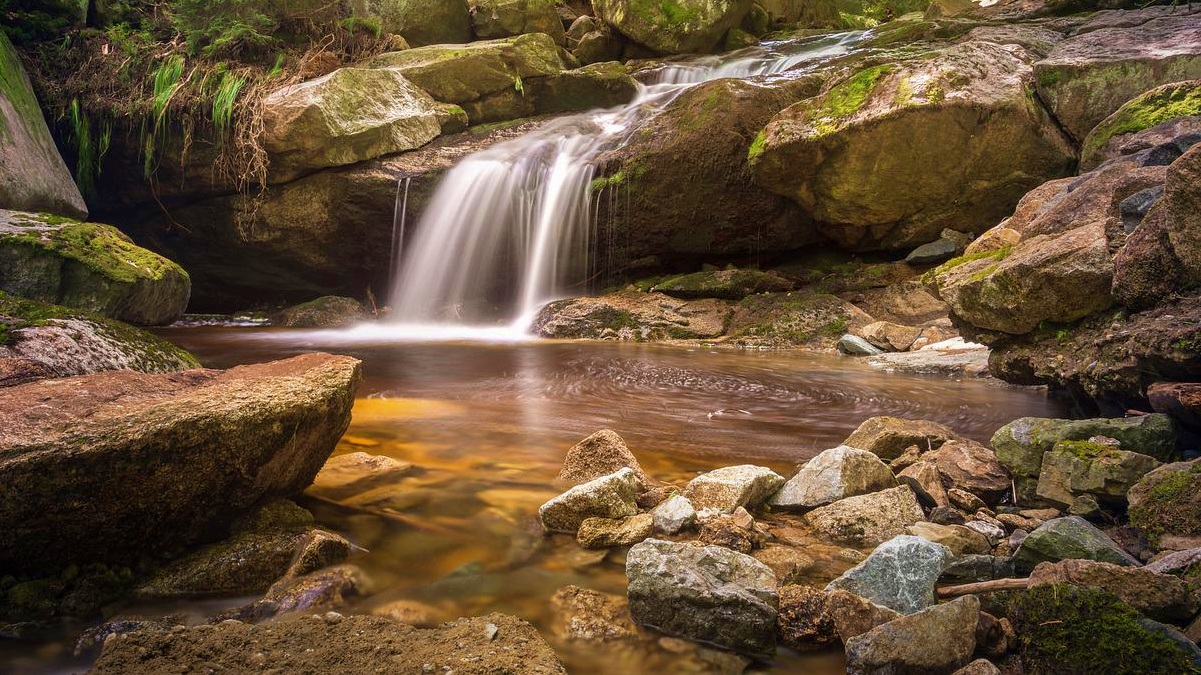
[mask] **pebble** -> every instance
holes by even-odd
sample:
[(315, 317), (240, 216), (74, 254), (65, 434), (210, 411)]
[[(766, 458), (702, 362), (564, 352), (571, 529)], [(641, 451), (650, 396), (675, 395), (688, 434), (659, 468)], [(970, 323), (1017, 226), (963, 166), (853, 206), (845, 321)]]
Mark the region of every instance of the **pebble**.
[(487, 639), (491, 641), (495, 639), (499, 631), (498, 626), (492, 623), (485, 624), (484, 634)]

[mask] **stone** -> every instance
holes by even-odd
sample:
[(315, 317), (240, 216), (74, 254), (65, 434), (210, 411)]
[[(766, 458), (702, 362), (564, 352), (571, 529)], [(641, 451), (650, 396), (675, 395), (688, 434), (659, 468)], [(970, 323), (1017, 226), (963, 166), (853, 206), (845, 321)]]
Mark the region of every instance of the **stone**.
[(582, 547), (588, 549), (608, 548), (618, 546), (630, 546), (651, 536), (653, 529), (653, 518), (651, 514), (640, 514), (621, 519), (598, 518), (594, 517), (585, 519), (580, 525), (577, 535), (577, 540)]
[(993, 549), (987, 537), (978, 532), (961, 525), (941, 525), (929, 522), (920, 522), (908, 528), (909, 533), (935, 543), (945, 546), (953, 555), (958, 556), (965, 554), (987, 554)]
[(593, 517), (615, 519), (636, 515), (638, 511), (635, 496), (641, 485), (636, 473), (627, 467), (612, 473), (576, 486), (543, 504), (538, 511), (540, 522), (547, 531), (576, 534), (585, 520)]
[(630, 39), (659, 53), (666, 54), (705, 53), (712, 51), (727, 32), (740, 24), (751, 8), (752, 0), (736, 0), (729, 2), (714, 2), (710, 0), (681, 0), (665, 5), (641, 5), (635, 0), (595, 0), (593, 7), (598, 17)]
[(379, 20), (382, 32), (402, 35), (413, 46), (466, 43), (473, 40), (472, 23), (468, 0), (355, 0), (361, 15)]
[(270, 666), (286, 672), (315, 672), (328, 670), (331, 663), (344, 672), (366, 672), (378, 669), (381, 662), (400, 672), (442, 672), (453, 667), (455, 673), (482, 673), (487, 668), (507, 672), (533, 672), (562, 675), (567, 672), (545, 640), (531, 624), (512, 616), (496, 613), (480, 617), (459, 619), (434, 629), (421, 629), (386, 617), (348, 615), (333, 623), (320, 616), (296, 616), (280, 622), (258, 625), (230, 621), (214, 625), (202, 625), (189, 628), (153, 628), (124, 634), (107, 642), (92, 671), (100, 675), (134, 672), (180, 672), (202, 661), (215, 670), (227, 672), (249, 672), (263, 670), (263, 655), (268, 655)]
[(999, 619), (986, 612), (981, 612), (976, 630), (976, 654), (999, 659), (1006, 656), (1017, 643), (1017, 637), (1012, 628), (1012, 624), (1008, 620), (1003, 618)]
[(618, 61), (608, 61), (601, 63), (595, 63), (544, 78), (531, 81), (529, 92), (535, 100), (536, 111), (540, 114), (591, 110), (599, 108), (610, 108), (628, 103), (637, 95), (637, 83), (627, 72), (624, 66)]
[[(151, 550), (166, 550), (190, 544), (225, 528), (234, 516), (262, 500), (293, 496), (309, 485), (347, 427), (360, 373), (357, 359), (314, 353), (274, 362), (238, 367), (225, 371), (197, 370), (177, 375), (155, 375), (123, 371), (36, 382), (0, 390), (0, 415), (7, 421), (0, 433), (0, 482), (14, 489), (21, 499), (0, 499), (0, 566), (13, 571), (79, 562), (121, 562)], [(32, 547), (40, 552), (35, 559), (27, 554)]]
[[(946, 491), (942, 483), (942, 477), (934, 462), (924, 461), (919, 461), (906, 468), (897, 474), (897, 480), (901, 483), (909, 486), (914, 492), (921, 503), (928, 507), (947, 507), (950, 502)], [(961, 514), (958, 519), (962, 520)]]
[(556, 485), (567, 486), (575, 486), (615, 472), (623, 468), (630, 468), (638, 479), (644, 486), (649, 485), (650, 481), (640, 466), (636, 458), (619, 435), (614, 431), (606, 429), (594, 433), (578, 443), (569, 450), (561, 470), (556, 479)]
[(948, 525), (955, 524), (961, 525), (965, 523), (965, 517), (963, 513), (954, 507), (948, 506), (939, 506), (930, 510), (929, 515), (929, 520), (936, 523)]
[(189, 275), (176, 263), (137, 245), (127, 236), (112, 226), (40, 214), (0, 210), (0, 291), (37, 301), (78, 309), (137, 325), (161, 325), (171, 323), (181, 315), (188, 303), (191, 287)]
[(978, 620), (980, 601), (974, 596), (964, 596), (947, 603), (930, 607), (919, 612), (901, 617), (875, 628), (862, 635), (851, 638), (846, 642), (847, 672), (856, 674), (878, 672), (949, 673), (969, 663), (976, 646), (975, 632)]
[(574, 586), (567, 586), (557, 590), (550, 600), (555, 617), (555, 631), (568, 640), (599, 644), (639, 638), (639, 629), (632, 620), (625, 597)]
[(975, 518), (968, 520), (964, 523), (964, 527), (985, 536), (989, 542), (994, 544), (1006, 540), (1006, 531), (1000, 524), (983, 520), (976, 516)]
[(361, 569), (353, 565), (345, 564), (327, 568), (296, 578), (286, 577), (272, 586), (264, 597), (251, 603), (230, 609), (210, 618), (213, 623), (230, 620), (257, 623), (300, 612), (324, 612), (345, 608), (349, 601), (368, 594), (371, 589), (371, 581)]
[(336, 296), (323, 296), (314, 300), (284, 309), (272, 317), (272, 324), (281, 326), (303, 328), (336, 328), (348, 326), (366, 320), (370, 315), (362, 304), (351, 298)]
[(631, 548), (627, 557), (628, 596), (631, 614), (637, 623), (651, 627), (667, 634), (703, 642), (751, 656), (769, 658), (775, 651), (778, 595), (775, 576), (769, 568), (753, 558), (721, 547), (692, 545), (649, 539)]
[(1182, 541), (1185, 545), (1174, 545), (1169, 548), (1191, 548), (1201, 545), (1190, 541), (1201, 537), (1201, 460), (1166, 464), (1146, 474), (1128, 492), (1130, 523), (1158, 540), (1165, 549), (1172, 538)]
[(1147, 397), (1152, 407), (1156, 412), (1169, 415), (1183, 425), (1194, 430), (1201, 429), (1201, 383), (1173, 383), (1165, 382), (1151, 385), (1147, 391)]
[(917, 247), (906, 256), (905, 262), (910, 264), (919, 265), (938, 263), (954, 257), (961, 247), (952, 239), (941, 237), (934, 241)]
[(682, 494), (698, 509), (714, 508), (726, 513), (732, 512), (738, 507), (756, 508), (761, 505), (785, 483), (784, 479), (773, 471), (764, 467), (749, 465), (738, 465), (714, 470), (701, 475), (689, 482)]
[(557, 12), (553, 0), (470, 0), (472, 21), (475, 36), (480, 39), (504, 38), (527, 33), (541, 33), (549, 35), (559, 44), (565, 44), (566, 36), (562, 21)]
[(680, 301), (655, 293), (618, 293), (595, 298), (574, 298), (551, 302), (541, 309), (533, 321), (532, 331), (541, 337), (565, 339), (590, 339), (632, 341), (655, 341), (673, 339), (706, 339), (721, 336), (732, 311), (727, 302), (716, 300)]
[(1177, 434), (1171, 419), (1165, 415), (1147, 415), (1122, 419), (1101, 419), (1070, 420), (1027, 417), (1018, 419), (1004, 426), (993, 435), (991, 442), (999, 460), (1013, 473), (1020, 476), (1038, 476), (1042, 466), (1043, 455), (1061, 441), (1085, 441), (1098, 435), (1118, 439), (1123, 450), (1141, 453), (1166, 462), (1174, 457)]
[(704, 271), (670, 278), (655, 285), (652, 290), (670, 296), (684, 299), (715, 298), (730, 300), (740, 300), (752, 294), (790, 291), (794, 289), (795, 284), (778, 273), (749, 269)]
[(1135, 609), (1153, 619), (1166, 622), (1182, 622), (1192, 618), (1201, 607), (1201, 599), (1194, 595), (1188, 584), (1180, 578), (1139, 568), (1089, 560), (1064, 560), (1056, 563), (1048, 562), (1039, 563), (1030, 574), (1030, 587), (1054, 584), (1067, 584), (1100, 588), (1116, 596)]
[(1018, 572), (1028, 573), (1040, 562), (1056, 562), (1068, 559), (1082, 559), (1113, 563), (1119, 565), (1137, 567), (1140, 563), (1094, 526), (1078, 516), (1067, 516), (1048, 521), (1028, 535), (1014, 554), (1014, 562)]
[(958, 489), (979, 496), (987, 503), (996, 503), (1011, 490), (1011, 474), (999, 460), (993, 450), (974, 441), (956, 439), (947, 442), (938, 449), (924, 456), (925, 460), (934, 462), (943, 479), (943, 484), (950, 489)]
[(652, 514), (654, 531), (664, 534), (676, 534), (685, 529), (695, 526), (697, 519), (697, 513), (689, 500), (681, 495), (675, 494), (654, 508)]
[(924, 519), (924, 514), (913, 491), (906, 485), (869, 494), (850, 497), (816, 509), (808, 513), (805, 518), (816, 532), (837, 542), (859, 546), (869, 546), (883, 542), (905, 532), (906, 527)]
[(783, 584), (793, 583), (815, 567), (818, 562), (796, 547), (773, 544), (769, 544), (751, 552), (752, 556), (772, 569), (779, 581)]
[(396, 600), (376, 607), (371, 611), (372, 615), (385, 617), (420, 628), (431, 628), (443, 623), (438, 620), (439, 610), (427, 604), (412, 600)]
[(986, 659), (981, 658), (973, 661), (952, 673), (952, 675), (1001, 675), (1001, 671), (991, 662)]
[(897, 459), (908, 447), (916, 445), (922, 452), (940, 448), (946, 441), (960, 437), (957, 433), (945, 426), (937, 423), (923, 420), (911, 420), (893, 417), (880, 416), (870, 418), (862, 423), (842, 444), (863, 449), (873, 453), (885, 460)]
[(74, 218), (87, 218), (88, 209), (72, 176), (58, 151), (22, 63), (8, 36), (0, 37), (0, 129), (4, 129), (4, 142), (0, 147), (0, 209), (51, 213)]
[(1065, 507), (1071, 507), (1078, 498), (1087, 495), (1110, 504), (1124, 505), (1128, 491), (1145, 475), (1162, 464), (1148, 455), (1120, 450), (1114, 447), (1087, 441), (1060, 441), (1053, 446), (1052, 450), (1044, 454), (1036, 494), (1040, 497)]
[(978, 582), (1004, 578), (1014, 577), (1014, 565), (1011, 557), (987, 555), (968, 554), (956, 557), (949, 562), (940, 577), (939, 581), (944, 583), (961, 584)]
[(952, 505), (970, 514), (987, 507), (986, 503), (974, 494), (958, 488), (951, 488), (947, 493)]
[(727, 327), (728, 342), (745, 347), (832, 349), (845, 338), (837, 337), (845, 330), (854, 330), (871, 322), (871, 317), (851, 303), (824, 292), (808, 290), (789, 293), (751, 295), (735, 306)]
[(997, 520), (1003, 525), (1006, 530), (1011, 532), (1020, 529), (1030, 531), (1036, 528), (1044, 522), (1044, 520), (1029, 518), (1013, 513), (1002, 513), (997, 515)]
[(837, 343), (837, 348), (839, 352), (852, 356), (870, 356), (882, 354), (883, 350), (877, 347), (861, 337), (849, 334), (844, 334), (839, 339)]
[(734, 516), (722, 514), (704, 520), (700, 526), (698, 539), (702, 544), (720, 546), (746, 554), (750, 554), (760, 538), (750, 528), (741, 526)]
[(413, 465), (385, 456), (373, 455), (363, 452), (352, 452), (331, 457), (320, 470), (307, 492), (336, 501), (348, 498), (368, 491), (383, 484), (393, 483), (398, 479), (413, 472)]
[(826, 611), (833, 621), (835, 630), (840, 640), (845, 643), (849, 639), (867, 632), (902, 615), (894, 610), (874, 603), (860, 596), (848, 591), (836, 589), (826, 591)]
[(773, 495), (768, 502), (772, 507), (786, 510), (795, 509), (808, 509), (834, 502), (845, 498), (895, 487), (897, 482), (888, 466), (872, 453), (849, 446), (839, 446), (820, 453), (809, 461)]
[(785, 585), (779, 590), (779, 633), (781, 642), (788, 648), (801, 652), (821, 649), (838, 639), (833, 620), (827, 609), (827, 595), (819, 588), (803, 585)]
[(901, 352), (908, 351), (922, 334), (922, 330), (916, 327), (900, 325), (884, 321), (878, 321), (865, 326), (861, 331), (861, 335), (880, 350)]
[(1195, 548), (1167, 553), (1160, 557), (1154, 558), (1141, 569), (1151, 572), (1181, 576), (1197, 576), (1196, 572), (1201, 571), (1201, 548)]
[(947, 547), (916, 536), (900, 535), (878, 546), (865, 560), (829, 583), (827, 590), (845, 590), (903, 614), (912, 614), (936, 603), (934, 587), (952, 553)]
[(344, 67), (319, 78), (284, 87), (268, 94), (263, 103), (263, 145), (270, 156), (270, 168), (273, 180), (286, 182), (318, 169), (342, 166), (420, 147), (440, 134), (438, 109), (433, 98), (396, 69)]
[[(1195, 80), (1188, 82), (1176, 82), (1153, 88), (1128, 101), (1089, 131), (1082, 144), (1081, 171), (1089, 171), (1101, 164), (1104, 160), (1123, 154), (1129, 154), (1138, 146), (1123, 147), (1132, 137), (1146, 130), (1164, 125), (1168, 135), (1174, 137), (1187, 133), (1188, 129), (1201, 130), (1201, 119), (1188, 120), (1201, 116), (1201, 82)], [(1159, 137), (1155, 139), (1166, 141), (1171, 139)]]

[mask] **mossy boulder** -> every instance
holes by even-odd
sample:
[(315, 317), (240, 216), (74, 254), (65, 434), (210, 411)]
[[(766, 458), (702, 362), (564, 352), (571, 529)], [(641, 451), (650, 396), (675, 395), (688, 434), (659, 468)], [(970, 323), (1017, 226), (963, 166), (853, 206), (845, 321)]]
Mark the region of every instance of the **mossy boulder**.
[(1190, 12), (1161, 13), (1158, 8), (1148, 8), (1146, 16), (1150, 19), (1140, 24), (1108, 27), (1088, 31), (1060, 42), (1045, 59), (1034, 65), (1037, 92), (1064, 129), (1078, 141), (1083, 141), (1096, 126), (1130, 100), (1160, 85), (1201, 78), (1201, 26)]
[(317, 169), (352, 164), (384, 155), (414, 149), (430, 141), (440, 133), (439, 108), (431, 97), (395, 69), (340, 68), (322, 77), (282, 88), (271, 93), (264, 99), (263, 144), (270, 155), (273, 180), (285, 182)]
[(551, 113), (577, 111), (614, 107), (632, 101), (637, 93), (637, 84), (620, 62), (609, 61), (589, 65), (544, 78), (534, 80), (528, 90), (535, 100), (535, 106), (538, 113)]
[(472, 21), (475, 36), (482, 39), (504, 38), (529, 33), (541, 33), (549, 35), (560, 45), (565, 44), (565, 33), (562, 20), (557, 12), (555, 0), (470, 0)]
[(1201, 541), (1201, 459), (1165, 465), (1145, 475), (1129, 492), (1129, 511), (1131, 523), (1157, 539), (1161, 545), (1172, 542), (1164, 540), (1179, 539), (1172, 548), (1189, 548), (1198, 546), (1197, 542)]
[(798, 292), (761, 294), (749, 296), (737, 304), (730, 319), (728, 330), (729, 340), (737, 344), (764, 347), (786, 348), (807, 347), (832, 349), (840, 337), (850, 330), (861, 328), (872, 321), (871, 317), (850, 303), (832, 295), (810, 291)]
[(834, 0), (757, 0), (757, 4), (763, 8), (770, 18), (771, 23), (775, 25), (794, 25), (799, 28), (841, 28), (844, 24), (839, 12), (839, 3)]
[(598, 17), (633, 41), (662, 54), (706, 53), (712, 51), (729, 30), (738, 26), (750, 10), (754, 0), (594, 0), (593, 7)]
[(108, 225), (81, 222), (47, 215), (0, 210), (0, 290), (36, 300), (93, 312), (138, 325), (157, 325), (169, 323), (183, 313), (190, 295), (190, 277), (179, 265), (157, 254), (137, 246), (123, 233)]
[(352, 0), (351, 5), (355, 15), (378, 20), (382, 31), (401, 35), (413, 46), (470, 42), (473, 38), (472, 25), (468, 0)]
[(731, 312), (730, 304), (716, 299), (691, 301), (678, 300), (658, 293), (624, 292), (593, 298), (579, 298), (556, 301), (548, 304), (539, 312), (533, 323), (533, 331), (540, 336), (550, 338), (591, 339), (630, 341), (656, 341), (672, 339), (713, 339), (723, 334)]
[[(0, 291), (0, 361), (17, 366), (26, 364), (9, 383), (55, 376), (62, 377), (112, 370), (130, 370), (148, 373), (164, 373), (200, 367), (198, 361), (189, 353), (151, 334), (131, 326), (89, 313), (12, 296)], [(24, 377), (19, 376), (22, 369), (28, 374)]]
[(272, 319), (273, 324), (291, 327), (314, 328), (332, 328), (341, 327), (365, 320), (370, 315), (360, 302), (351, 298), (335, 296), (324, 296), (305, 303), (287, 308), (274, 315)]
[(1100, 436), (1116, 439), (1123, 451), (1136, 452), (1163, 461), (1170, 461), (1176, 457), (1177, 430), (1171, 418), (1160, 413), (1127, 418), (1098, 418), (1075, 420), (1028, 417), (1018, 419), (1002, 427), (992, 436), (991, 443), (999, 460), (1017, 476), (1039, 476), (1045, 455), (1062, 443), (1085, 443), (1088, 445), (1064, 445), (1059, 448), (1087, 455), (1097, 448), (1087, 443), (1090, 438)]
[(1117, 565), (1137, 567), (1140, 563), (1100, 530), (1082, 518), (1075, 516), (1067, 516), (1046, 521), (1027, 536), (1014, 554), (1014, 563), (1018, 572), (1028, 573), (1041, 562), (1058, 562), (1062, 560), (1081, 559), (1112, 563)]
[(1134, 134), (1180, 118), (1196, 118), (1197, 129), (1201, 130), (1201, 79), (1159, 86), (1144, 93), (1127, 102), (1093, 128), (1083, 140), (1080, 165), (1082, 171), (1092, 170), (1104, 160), (1119, 154), (1121, 145)]
[(1147, 473), (1159, 466), (1160, 462), (1144, 454), (1121, 450), (1115, 447), (1085, 440), (1081, 441), (1060, 441), (1053, 446), (1052, 450), (1044, 454), (1036, 491), (1037, 496), (1055, 503), (1063, 508), (1069, 508), (1078, 497), (1089, 494), (1099, 502), (1124, 506), (1129, 489)]
[(779, 274), (751, 269), (735, 269), (731, 270), (705, 271), (670, 278), (655, 285), (653, 290), (675, 297), (689, 299), (710, 297), (731, 300), (740, 300), (752, 294), (791, 291), (794, 286), (793, 282)]
[(945, 228), (966, 232), (979, 231), (1006, 216), (1024, 193), (1044, 180), (1067, 174), (1073, 167), (1075, 151), (1033, 95), (1032, 56), (1019, 46), (970, 41), (928, 51), (907, 50), (851, 65), (817, 97), (793, 105), (775, 116), (749, 151), (756, 181), (773, 192), (792, 198), (817, 221), (817, 229), (842, 246), (853, 250), (903, 249), (934, 241)]
[(19, 56), (6, 35), (0, 33), (0, 208), (28, 211), (44, 211), (72, 217), (87, 217), (87, 207), (54, 142)]

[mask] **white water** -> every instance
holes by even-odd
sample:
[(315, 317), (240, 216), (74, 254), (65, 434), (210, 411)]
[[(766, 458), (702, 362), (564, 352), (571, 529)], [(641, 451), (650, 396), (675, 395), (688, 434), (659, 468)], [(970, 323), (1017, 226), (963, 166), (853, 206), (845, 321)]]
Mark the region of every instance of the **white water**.
[(407, 246), (402, 233), (394, 254), (401, 264), (390, 297), (393, 325), (385, 328), (394, 338), (421, 337), (440, 339), (471, 337), (480, 325), (491, 326), (482, 333), (487, 339), (516, 338), (523, 334), (539, 308), (571, 288), (583, 286), (593, 271), (590, 253), (595, 215), (590, 208), (595, 161), (602, 153), (623, 145), (638, 128), (692, 86), (719, 78), (784, 77), (805, 71), (805, 64), (845, 53), (861, 38), (861, 33), (846, 33), (805, 40), (769, 43), (725, 55), (694, 58), (638, 74), (645, 82), (629, 105), (562, 118), (520, 138), (496, 145), (462, 159), (441, 181)]

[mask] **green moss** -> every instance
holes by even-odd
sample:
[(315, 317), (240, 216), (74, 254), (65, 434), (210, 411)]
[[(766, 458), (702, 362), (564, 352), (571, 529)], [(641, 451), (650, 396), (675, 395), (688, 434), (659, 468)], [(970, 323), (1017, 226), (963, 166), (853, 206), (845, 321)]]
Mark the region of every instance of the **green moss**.
[(698, 19), (700, 14), (695, 8), (681, 4), (676, 0), (635, 0), (629, 3), (629, 11), (643, 21), (657, 26), (672, 27), (679, 27), (684, 26)]
[(762, 155), (766, 148), (766, 129), (759, 131), (749, 148), (747, 157), (748, 163), (754, 163)]
[(818, 107), (812, 110), (809, 116), (809, 122), (820, 136), (837, 131), (845, 119), (855, 114), (867, 100), (881, 78), (895, 68), (890, 64), (884, 64), (863, 70), (829, 90)]
[(1191, 535), (1201, 534), (1201, 499), (1198, 495), (1201, 490), (1201, 462), (1196, 462), (1187, 470), (1168, 471), (1155, 476), (1154, 483), (1147, 492), (1146, 498), (1136, 506), (1130, 506), (1129, 515), (1131, 524), (1145, 531), (1153, 540), (1163, 533), (1170, 532), (1174, 534)]
[(1182, 83), (1158, 88), (1142, 95), (1125, 104), (1116, 112), (1096, 127), (1090, 134), (1082, 155), (1087, 156), (1103, 148), (1114, 136), (1141, 131), (1158, 125), (1169, 120), (1181, 117), (1201, 115), (1201, 86), (1193, 83)]
[(610, 187), (615, 188), (644, 176), (648, 170), (645, 165), (638, 163), (634, 163), (623, 167), (610, 176), (597, 178), (590, 183), (590, 188), (593, 193)]
[[(1012, 251), (1012, 247), (1003, 247), (999, 249), (968, 254), (951, 259), (938, 267), (925, 273), (921, 278), (924, 283), (935, 283), (939, 277), (962, 265), (980, 260), (990, 260), (1001, 261), (1008, 257)], [(994, 273), (997, 268), (996, 264), (972, 275), (972, 281), (978, 281)]]
[(0, 241), (48, 250), (77, 261), (97, 273), (119, 282), (131, 283), (143, 278), (160, 279), (173, 272), (187, 278), (187, 273), (173, 262), (135, 244), (117, 229), (107, 225), (81, 222), (48, 214), (38, 214), (34, 219), (38, 224), (54, 226), (58, 229), (32, 229), (27, 233), (0, 236)]
[(1037, 81), (1039, 86), (1046, 87), (1052, 86), (1058, 83), (1061, 77), (1060, 73), (1058, 71), (1050, 69), (1043, 69), (1037, 75)]
[(1086, 460), (1091, 460), (1116, 454), (1111, 446), (1087, 441), (1060, 441), (1055, 444), (1053, 450), (1067, 452), (1079, 459)]

